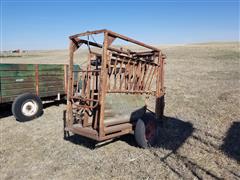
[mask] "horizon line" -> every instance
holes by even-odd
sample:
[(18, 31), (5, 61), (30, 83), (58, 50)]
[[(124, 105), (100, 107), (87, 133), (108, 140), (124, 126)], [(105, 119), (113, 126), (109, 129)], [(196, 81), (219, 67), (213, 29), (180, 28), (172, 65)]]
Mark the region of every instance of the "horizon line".
[[(224, 41), (220, 40), (218, 41), (203, 41), (199, 42), (183, 43), (176, 43), (160, 44), (150, 44), (153, 46), (157, 46), (155, 47), (162, 46), (177, 46), (194, 45), (209, 44), (220, 43), (218, 44), (225, 43), (240, 43), (240, 40), (234, 40)], [(53, 49), (55, 48), (43, 49), (23, 49), (19, 48), (4, 50), (1, 48), (0, 52), (16, 50), (19, 50), (17, 49), (24, 51), (47, 51), (52, 50), (50, 51), (56, 50), (54, 51), (61, 50), (66, 50), (69, 48), (59, 48)], [(115, 46), (124, 46), (122, 47), (126, 46), (126, 45), (122, 45), (120, 44)], [(133, 45), (135, 44), (131, 45), (127, 45), (128, 46), (139, 46), (138, 45)]]

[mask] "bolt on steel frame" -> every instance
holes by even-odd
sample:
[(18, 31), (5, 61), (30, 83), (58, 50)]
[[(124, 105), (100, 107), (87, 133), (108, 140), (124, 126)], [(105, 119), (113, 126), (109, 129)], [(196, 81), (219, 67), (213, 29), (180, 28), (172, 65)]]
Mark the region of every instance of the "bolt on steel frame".
[[(105, 29), (102, 30), (90, 31), (70, 36), (68, 82), (67, 105), (67, 114), (65, 131), (81, 135), (98, 141), (102, 141), (130, 133), (134, 131), (135, 124), (138, 117), (136, 116), (134, 120), (129, 120), (132, 118), (115, 119), (111, 121), (105, 121), (105, 100), (107, 94), (115, 93), (137, 95), (150, 95), (155, 97), (155, 113), (156, 119), (161, 119), (163, 115), (165, 90), (164, 85), (164, 62), (165, 56), (160, 49), (154, 47)], [(88, 55), (88, 60), (87, 67), (78, 71), (78, 77), (73, 76), (77, 72), (73, 70), (74, 53), (82, 44), (101, 49), (102, 53), (90, 51)], [(117, 38), (140, 46), (148, 49), (148, 51), (132, 51), (128, 49), (120, 48), (111, 46), (113, 42)], [(95, 35), (97, 34), (104, 34), (104, 39), (103, 44), (82, 39), (79, 37)], [(144, 114), (149, 108), (145, 105), (137, 115)], [(151, 85), (155, 80), (155, 86)]]

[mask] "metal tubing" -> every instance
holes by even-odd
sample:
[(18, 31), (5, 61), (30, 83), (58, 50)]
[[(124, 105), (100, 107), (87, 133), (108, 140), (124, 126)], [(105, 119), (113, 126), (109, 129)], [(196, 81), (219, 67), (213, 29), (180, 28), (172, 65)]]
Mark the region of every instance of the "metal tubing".
[(102, 141), (114, 138), (118, 137), (122, 135), (128, 134), (133, 132), (133, 128), (132, 127), (127, 129), (122, 130), (119, 132), (118, 132), (104, 136), (103, 137), (99, 137), (99, 141)]
[(132, 128), (132, 124), (130, 123), (123, 123), (125, 124), (121, 124), (110, 126), (105, 128), (105, 133), (108, 134), (120, 131), (125, 129), (129, 129)]
[(109, 30), (107, 30), (110, 35), (115, 36), (126, 41), (128, 41), (141, 46), (151, 49), (156, 51), (160, 51), (160, 50), (154, 47), (141, 42), (128, 37), (117, 33), (113, 32)]
[(123, 117), (122, 116), (120, 117), (116, 117), (110, 118), (104, 121), (104, 125), (107, 126), (105, 127), (119, 124), (130, 122), (130, 115), (127, 115)]
[(92, 34), (98, 34), (102, 33), (106, 31), (106, 29), (103, 29), (99, 30), (93, 31), (89, 31), (82, 33), (81, 33), (68, 37), (71, 39), (78, 37), (91, 35)]
[(142, 46), (149, 49), (153, 49), (152, 50), (160, 52), (160, 50), (159, 49), (154, 47), (141, 42), (128, 37), (114, 32), (109, 30), (103, 29), (102, 30), (90, 31), (89, 31), (82, 33), (74, 35), (69, 37), (71, 39), (78, 37), (91, 35), (92, 34), (97, 34), (102, 33), (106, 34), (106, 33), (110, 35), (112, 37), (119, 38), (126, 41), (131, 42), (140, 46)]
[(100, 111), (99, 128), (99, 135), (100, 137), (105, 135), (104, 130), (104, 118), (105, 100), (106, 89), (107, 79), (107, 68), (106, 66), (108, 62), (108, 49), (107, 51), (108, 45), (108, 33), (106, 32), (104, 32), (104, 41), (102, 55), (103, 59), (102, 60), (101, 66), (100, 83), (101, 84), (100, 89), (100, 95), (99, 99)]
[(73, 123), (72, 110), (71, 98), (73, 89), (73, 65), (74, 51), (77, 49), (75, 45), (72, 41), (70, 41), (69, 52), (69, 57), (68, 74), (68, 85), (67, 102), (67, 127), (71, 127)]
[(84, 127), (84, 128), (78, 125), (75, 125), (71, 127), (67, 127), (66, 130), (69, 131), (70, 131), (77, 134), (90, 138), (95, 140), (99, 140), (98, 136), (98, 132), (95, 130), (89, 127)]

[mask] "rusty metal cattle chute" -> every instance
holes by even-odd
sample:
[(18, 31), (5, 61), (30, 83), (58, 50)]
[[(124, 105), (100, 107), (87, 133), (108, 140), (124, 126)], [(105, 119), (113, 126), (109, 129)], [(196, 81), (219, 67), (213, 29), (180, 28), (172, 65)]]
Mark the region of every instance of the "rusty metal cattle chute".
[[(67, 114), (65, 131), (81, 135), (98, 141), (102, 141), (130, 133), (134, 131), (136, 122), (149, 109), (146, 104), (137, 111), (132, 113), (132, 117), (121, 117), (107, 121), (105, 119), (105, 103), (107, 94), (122, 94), (136, 96), (155, 97), (155, 110), (151, 111), (155, 113), (155, 119), (160, 120), (163, 115), (164, 101), (164, 62), (165, 56), (159, 49), (111, 31), (105, 30), (89, 31), (71, 36), (70, 37), (69, 60), (68, 95), (67, 96)], [(72, 75), (77, 72), (73, 70), (74, 55), (75, 51), (84, 44), (89, 48), (87, 66), (79, 71), (77, 76)], [(120, 39), (148, 49), (143, 51), (136, 51), (111, 45), (116, 39)], [(103, 34), (103, 43), (98, 43), (93, 39), (91, 42), (89, 37), (98, 34)], [(83, 38), (87, 36), (87, 40)]]

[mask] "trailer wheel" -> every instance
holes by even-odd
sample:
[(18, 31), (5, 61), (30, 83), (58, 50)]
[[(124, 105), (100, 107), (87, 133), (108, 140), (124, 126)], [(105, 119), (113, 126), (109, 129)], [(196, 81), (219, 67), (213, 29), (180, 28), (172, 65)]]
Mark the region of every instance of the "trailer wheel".
[(42, 114), (43, 108), (43, 106), (40, 98), (36, 95), (28, 93), (26, 93), (17, 97), (14, 101), (12, 105), (12, 112), (14, 116), (17, 120), (22, 122), (24, 121), (28, 121), (34, 119), (38, 117)]
[(155, 119), (138, 119), (137, 123), (136, 124), (134, 133), (135, 139), (137, 143), (140, 147), (145, 148), (151, 147), (155, 145), (157, 138), (157, 123)]

